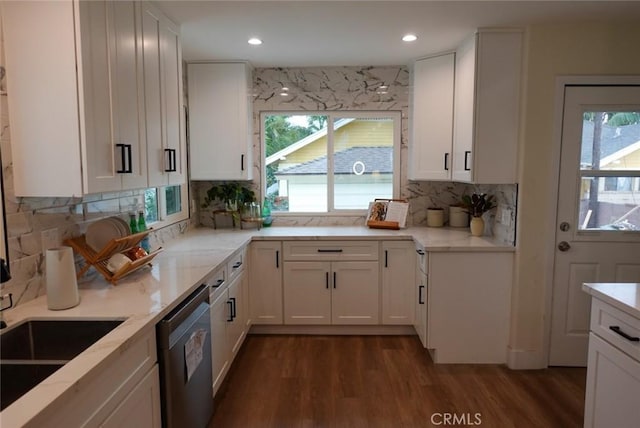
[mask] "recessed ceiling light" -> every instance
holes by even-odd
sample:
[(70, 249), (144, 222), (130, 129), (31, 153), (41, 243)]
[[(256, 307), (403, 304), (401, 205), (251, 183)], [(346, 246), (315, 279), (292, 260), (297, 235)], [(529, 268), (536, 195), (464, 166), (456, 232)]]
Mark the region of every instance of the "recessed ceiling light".
[(262, 40), (258, 38), (250, 38), (248, 41), (249, 44), (254, 45), (260, 45), (262, 44)]
[(404, 41), (407, 42), (411, 42), (417, 40), (417, 36), (413, 34), (407, 34), (402, 37), (403, 42)]

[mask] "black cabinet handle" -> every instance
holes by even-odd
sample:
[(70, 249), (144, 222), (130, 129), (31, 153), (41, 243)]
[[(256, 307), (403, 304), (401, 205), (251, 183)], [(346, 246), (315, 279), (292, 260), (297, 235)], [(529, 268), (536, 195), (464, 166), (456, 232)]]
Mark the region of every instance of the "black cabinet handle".
[(449, 153), (445, 153), (444, 156), (444, 170), (447, 171), (449, 170), (448, 163), (448, 161)]
[(424, 251), (420, 249), (416, 249), (416, 252), (420, 255), (424, 255), (425, 253)]
[(623, 332), (619, 326), (610, 326), (609, 329), (613, 331), (617, 334), (628, 340), (632, 342), (638, 342), (640, 341), (640, 337), (635, 337), (631, 336), (624, 332)]
[(419, 304), (424, 305), (422, 304), (426, 304), (425, 303), (423, 299), (423, 291), (425, 287), (424, 285), (420, 285), (419, 288), (419, 294), (418, 298)]
[(116, 144), (116, 147), (120, 148), (121, 160), (121, 169), (117, 170), (116, 173), (132, 173), (132, 144)]
[(244, 160), (245, 156), (243, 153), (241, 156), (241, 171), (244, 171)]
[(325, 272), (325, 277), (326, 289), (329, 289), (329, 272)]
[(237, 317), (236, 308), (236, 299), (235, 297), (231, 297), (230, 300), (232, 303), (232, 315), (231, 313), (232, 320), (236, 318)]
[(466, 171), (470, 171), (470, 168), (468, 164), (468, 158), (471, 153), (471, 151), (465, 151), (464, 158), (464, 170)]
[(279, 250), (277, 250), (276, 253), (276, 268), (279, 268)]
[(389, 267), (388, 266), (388, 250), (385, 250), (385, 268)]
[(317, 252), (320, 253), (340, 253), (344, 251), (341, 249), (317, 249)]
[(241, 263), (243, 262), (239, 261), (231, 267), (234, 269), (240, 268), (239, 267), (243, 264)]
[(166, 166), (164, 172), (173, 172), (177, 171), (176, 153), (176, 149), (164, 149), (165, 153), (165, 159), (167, 167)]
[(224, 283), (224, 279), (218, 279), (216, 283), (213, 286), (213, 288), (216, 288), (220, 286)]
[(336, 289), (336, 285), (337, 283), (336, 279), (337, 277), (336, 272), (333, 272), (333, 288)]
[(234, 315), (233, 304), (231, 300), (229, 300), (226, 302), (229, 306), (229, 317), (227, 320), (227, 322), (232, 322), (234, 318)]

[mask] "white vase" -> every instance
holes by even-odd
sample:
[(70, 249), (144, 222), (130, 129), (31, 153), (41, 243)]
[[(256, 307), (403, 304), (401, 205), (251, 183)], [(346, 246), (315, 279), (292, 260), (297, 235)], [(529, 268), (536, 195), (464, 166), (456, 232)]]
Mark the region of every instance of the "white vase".
[(57, 310), (67, 309), (76, 306), (80, 301), (77, 283), (73, 252), (72, 248), (65, 246), (46, 250), (45, 259), (46, 266), (45, 271), (45, 277), (48, 309)]
[(482, 217), (472, 217), (471, 220), (470, 225), (470, 229), (472, 236), (483, 236), (484, 232), (484, 221)]

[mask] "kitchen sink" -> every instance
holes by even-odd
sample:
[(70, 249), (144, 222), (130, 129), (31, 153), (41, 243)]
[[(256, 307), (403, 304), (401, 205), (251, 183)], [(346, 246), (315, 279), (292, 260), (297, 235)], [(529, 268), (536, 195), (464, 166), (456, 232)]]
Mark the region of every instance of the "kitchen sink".
[(39, 383), (123, 322), (123, 320), (29, 320), (0, 333), (0, 402), (0, 410), (5, 408)]

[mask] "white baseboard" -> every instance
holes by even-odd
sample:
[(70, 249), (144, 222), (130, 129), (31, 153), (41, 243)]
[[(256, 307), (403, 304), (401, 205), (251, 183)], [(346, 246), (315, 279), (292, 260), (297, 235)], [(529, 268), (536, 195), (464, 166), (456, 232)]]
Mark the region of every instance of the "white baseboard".
[(525, 350), (508, 348), (507, 365), (510, 369), (519, 370), (543, 369), (548, 367), (547, 361), (546, 357), (541, 350)]
[(321, 335), (417, 335), (413, 326), (404, 326), (386, 325), (388, 326), (374, 325), (369, 326), (363, 325), (352, 326), (344, 325), (306, 325), (302, 326), (298, 325), (259, 325), (253, 324), (248, 334), (298, 334)]

